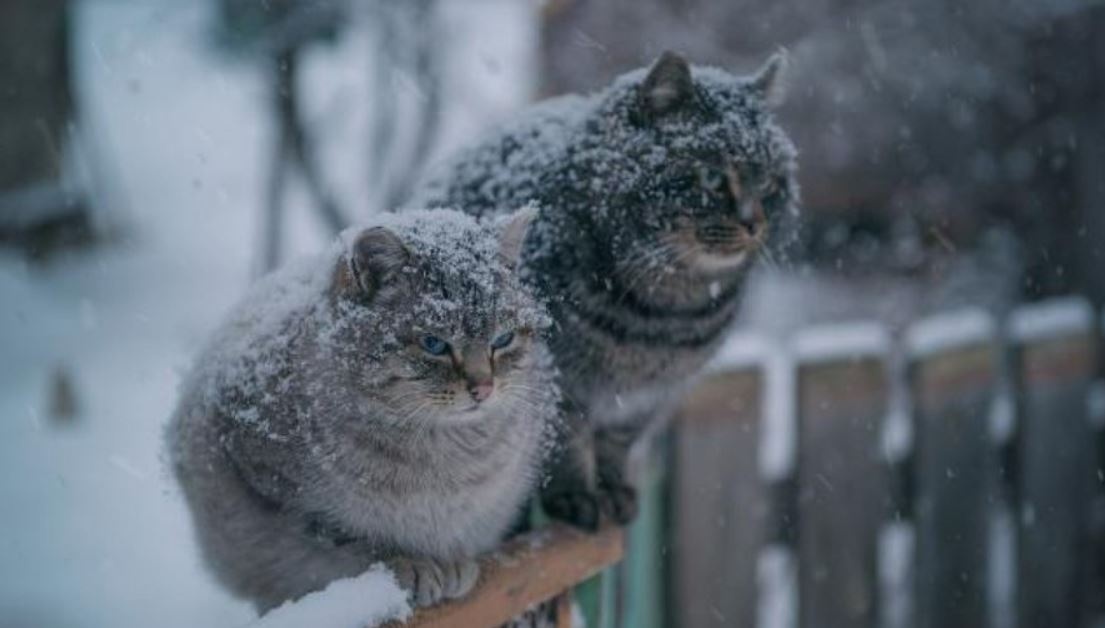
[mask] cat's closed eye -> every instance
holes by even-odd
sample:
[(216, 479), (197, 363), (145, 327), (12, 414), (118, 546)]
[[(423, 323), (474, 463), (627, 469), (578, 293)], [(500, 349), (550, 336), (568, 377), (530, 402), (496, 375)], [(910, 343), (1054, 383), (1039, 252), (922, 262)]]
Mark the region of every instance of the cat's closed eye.
[(490, 344), (491, 349), (494, 351), (499, 351), (508, 348), (514, 343), (515, 337), (515, 333), (513, 330), (509, 330), (500, 334), (494, 338)]

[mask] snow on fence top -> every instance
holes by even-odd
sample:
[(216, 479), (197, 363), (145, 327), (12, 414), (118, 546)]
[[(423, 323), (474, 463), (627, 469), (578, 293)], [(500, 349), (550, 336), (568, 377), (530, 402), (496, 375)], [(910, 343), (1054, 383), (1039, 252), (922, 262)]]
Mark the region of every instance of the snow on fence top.
[(1040, 303), (1021, 306), (1012, 313), (1009, 320), (1009, 332), (1014, 341), (1023, 343), (1048, 339), (1093, 330), (1096, 325), (1096, 318), (1093, 308), (1083, 297), (1068, 297), (1045, 301)]
[(797, 453), (797, 420), (796, 416), (797, 386), (794, 361), (784, 348), (771, 352), (766, 364), (764, 415), (758, 459), (761, 477), (768, 481), (778, 481), (793, 474)]
[(288, 602), (270, 611), (255, 622), (249, 624), (248, 628), (297, 628), (305, 626), (316, 628), (371, 628), (392, 620), (405, 620), (411, 616), (412, 612), (407, 599), (407, 593), (399, 587), (392, 573), (381, 564), (377, 564), (360, 576), (338, 580), (331, 583), (323, 590), (309, 594), (293, 602)]
[(979, 308), (969, 308), (935, 315), (921, 320), (911, 325), (906, 334), (906, 347), (909, 354), (914, 357), (926, 357), (952, 349), (993, 342), (997, 336), (997, 322), (992, 314)]
[(796, 333), (791, 343), (795, 355), (800, 363), (814, 363), (851, 358), (884, 356), (890, 353), (891, 337), (883, 324), (862, 321), (810, 327)]
[(728, 335), (716, 354), (706, 367), (707, 373), (713, 373), (761, 365), (765, 363), (769, 356), (779, 350), (769, 338), (761, 333), (749, 332), (735, 332)]

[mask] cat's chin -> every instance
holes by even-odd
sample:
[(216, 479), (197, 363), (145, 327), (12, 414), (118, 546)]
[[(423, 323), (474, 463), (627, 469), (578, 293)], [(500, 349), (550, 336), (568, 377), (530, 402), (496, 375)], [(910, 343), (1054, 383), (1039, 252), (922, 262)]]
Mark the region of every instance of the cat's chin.
[(478, 404), (473, 404), (469, 406), (458, 408), (439, 419), (442, 424), (449, 425), (467, 425), (481, 422), (487, 419), (491, 413), (494, 404), (485, 402)]
[(693, 263), (696, 269), (703, 272), (711, 274), (735, 270), (745, 266), (752, 257), (752, 252), (748, 250), (744, 250), (731, 254), (701, 253), (695, 256)]

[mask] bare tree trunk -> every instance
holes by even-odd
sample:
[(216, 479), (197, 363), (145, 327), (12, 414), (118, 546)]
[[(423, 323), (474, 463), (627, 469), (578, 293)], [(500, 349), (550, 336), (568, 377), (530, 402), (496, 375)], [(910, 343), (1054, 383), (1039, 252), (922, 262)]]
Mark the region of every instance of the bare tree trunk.
[(289, 47), (277, 53), (273, 69), (274, 104), (277, 127), (277, 139), (266, 194), (266, 215), (263, 227), (261, 273), (269, 271), (279, 265), (282, 242), (282, 225), (286, 187), (290, 177), (297, 169), (300, 173), (322, 221), (335, 235), (348, 224), (323, 180), (303, 119), (297, 88), (301, 47)]
[[(374, 81), (376, 88), (373, 120), (371, 125), (369, 179), (373, 186), (381, 191), (379, 195), (384, 209), (393, 209), (408, 198), (438, 137), (442, 110), (442, 83), (437, 41), (436, 0), (412, 0), (402, 4), (378, 3), (374, 8), (379, 42)], [(412, 126), (413, 138), (401, 144), (397, 141), (399, 120), (394, 78), (397, 70), (412, 76), (421, 100)], [(411, 146), (405, 155), (402, 146)]]

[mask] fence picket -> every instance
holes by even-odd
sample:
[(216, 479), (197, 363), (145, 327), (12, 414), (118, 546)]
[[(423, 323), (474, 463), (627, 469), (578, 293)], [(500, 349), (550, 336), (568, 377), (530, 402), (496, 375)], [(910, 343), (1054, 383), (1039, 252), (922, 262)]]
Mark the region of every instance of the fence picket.
[(1018, 624), (1023, 627), (1084, 625), (1084, 590), (1081, 583), (1086, 563), (1091, 557), (1088, 530), (1088, 504), (1093, 487), (1092, 438), (1086, 401), (1095, 372), (1096, 332), (1092, 309), (1082, 300), (1070, 299), (1023, 307), (1013, 314), (1009, 324), (1014, 344), (1018, 397), (1019, 513), (1018, 566)]
[[(909, 369), (916, 431), (914, 462), (915, 492), (914, 513), (917, 533), (915, 626), (919, 628), (965, 628), (989, 625), (987, 573), (993, 488), (997, 481), (988, 420), (997, 387), (999, 357), (995, 323), (986, 313), (967, 311), (921, 321), (910, 330), (908, 345), (912, 363)], [(956, 330), (957, 337), (940, 339), (940, 329)], [(976, 334), (962, 334), (963, 328), (974, 328)]]
[(889, 484), (880, 453), (881, 425), (887, 413), (888, 403), (885, 357), (890, 344), (881, 326), (861, 324), (803, 331), (793, 342), (798, 359), (798, 499), (799, 619), (801, 627), (865, 627), (877, 625), (877, 539), (889, 493)]
[(688, 399), (675, 430), (674, 459), (672, 485), (673, 577), (674, 599), (670, 609), (674, 625), (690, 628), (755, 625), (756, 591), (755, 557), (762, 543), (768, 506), (767, 496), (759, 479), (758, 454), (761, 424), (763, 375), (759, 368), (744, 368), (708, 376)]

